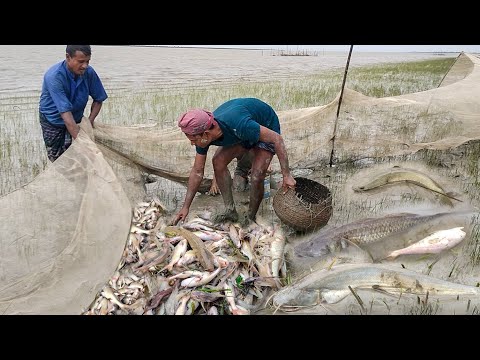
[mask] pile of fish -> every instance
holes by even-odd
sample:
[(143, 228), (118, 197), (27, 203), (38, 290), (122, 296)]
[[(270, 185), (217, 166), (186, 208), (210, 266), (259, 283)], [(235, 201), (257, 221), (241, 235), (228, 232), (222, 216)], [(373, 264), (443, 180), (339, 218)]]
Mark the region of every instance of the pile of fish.
[(281, 279), (286, 277), (287, 270), (284, 259), (285, 237), (280, 227), (271, 227), (260, 219), (244, 228), (235, 223), (214, 224), (210, 219), (211, 212), (205, 211), (180, 226), (167, 226), (166, 209), (156, 197), (151, 202), (141, 202), (135, 207), (129, 237), (120, 262), (116, 271), (91, 304), (82, 314), (87, 315), (127, 314), (146, 315), (201, 315), (230, 314), (237, 315), (250, 314), (264, 305), (270, 293), (282, 287)]

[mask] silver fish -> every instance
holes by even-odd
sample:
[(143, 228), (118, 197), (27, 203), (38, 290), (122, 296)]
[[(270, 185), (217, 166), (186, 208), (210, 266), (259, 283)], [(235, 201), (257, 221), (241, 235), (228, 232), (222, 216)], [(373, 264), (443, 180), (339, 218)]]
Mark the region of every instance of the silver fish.
[(280, 270), (282, 265), (284, 261), (284, 253), (286, 241), (284, 234), (280, 231), (276, 231), (270, 246), (270, 251), (272, 259), (271, 262), (271, 268), (272, 274), (279, 289), (281, 287), (280, 276)]
[(416, 170), (410, 169), (404, 169), (399, 167), (395, 167), (387, 172), (380, 175), (371, 181), (363, 185), (357, 187), (353, 187), (353, 190), (357, 192), (361, 192), (370, 190), (390, 184), (402, 182), (416, 185), (422, 187), (435, 193), (441, 195), (441, 200), (445, 205), (453, 206), (451, 199), (462, 201), (457, 199), (450, 194), (445, 192), (443, 188), (436, 182), (428, 176)]
[(389, 259), (394, 259), (400, 255), (415, 254), (437, 254), (445, 250), (451, 249), (458, 244), (465, 238), (466, 234), (462, 229), (464, 227), (458, 227), (450, 229), (438, 231), (409, 246), (408, 247), (393, 251), (386, 257)]
[(426, 295), (447, 296), (468, 295), (480, 296), (480, 288), (447, 281), (413, 271), (384, 264), (342, 264), (333, 267), (331, 270), (323, 269), (312, 272), (301, 278), (290, 285), (279, 290), (272, 298), (274, 307), (279, 308), (289, 308), (314, 306), (322, 302), (337, 303), (352, 293), (348, 286), (354, 289), (371, 289), (394, 295), (403, 294)]
[(391, 235), (400, 233), (409, 229), (419, 224), (425, 223), (443, 216), (450, 215), (450, 213), (445, 212), (429, 215), (422, 215), (411, 213), (401, 213), (393, 214), (380, 218), (368, 218), (355, 221), (335, 228), (323, 229), (316, 233), (308, 240), (294, 247), (295, 254), (300, 257), (318, 257), (334, 251), (340, 248), (340, 246), (345, 247), (348, 242), (350, 242), (360, 246), (373, 243)]

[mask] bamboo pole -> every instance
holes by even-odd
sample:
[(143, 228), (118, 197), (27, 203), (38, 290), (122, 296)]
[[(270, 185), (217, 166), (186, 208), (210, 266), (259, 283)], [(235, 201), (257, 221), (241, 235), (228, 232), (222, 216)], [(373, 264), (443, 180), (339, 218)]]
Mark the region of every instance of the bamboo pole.
[(341, 103), (342, 103), (343, 94), (347, 76), (349, 65), (350, 60), (353, 49), (353, 45), (351, 45), (350, 48), (345, 69), (342, 85), (341, 90), (336, 116), (332, 138), (331, 137), (332, 142), (332, 146), (329, 164), (331, 168), (333, 164), (334, 147), (336, 134), (337, 123), (339, 115)]

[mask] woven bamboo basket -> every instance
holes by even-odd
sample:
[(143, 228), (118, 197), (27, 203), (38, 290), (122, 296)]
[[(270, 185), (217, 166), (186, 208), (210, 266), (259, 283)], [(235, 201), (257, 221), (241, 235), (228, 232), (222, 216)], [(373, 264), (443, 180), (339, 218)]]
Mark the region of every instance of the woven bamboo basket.
[(333, 211), (331, 193), (327, 187), (313, 180), (301, 177), (296, 177), (296, 186), (295, 191), (290, 190), (285, 193), (279, 188), (273, 199), (273, 208), (276, 214), (282, 222), (298, 231), (311, 231), (323, 227), (328, 223)]

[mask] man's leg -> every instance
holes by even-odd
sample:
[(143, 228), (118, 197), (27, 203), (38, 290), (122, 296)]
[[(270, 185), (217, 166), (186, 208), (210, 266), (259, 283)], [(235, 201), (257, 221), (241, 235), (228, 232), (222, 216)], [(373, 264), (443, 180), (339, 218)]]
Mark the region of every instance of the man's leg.
[(249, 206), (249, 213), (248, 215), (249, 219), (254, 221), (264, 194), (264, 180), (274, 154), (271, 152), (262, 148), (256, 147), (252, 149), (254, 153), (254, 158), (251, 171), (250, 197)]
[(246, 190), (248, 182), (248, 175), (251, 169), (254, 156), (253, 149), (248, 151), (240, 157), (237, 157), (237, 163), (236, 168), (234, 173), (233, 184), (233, 189), (236, 191), (241, 192)]
[(220, 190), (225, 206), (225, 210), (223, 214), (218, 214), (214, 220), (218, 222), (229, 220), (234, 221), (238, 221), (238, 214), (236, 211), (232, 191), (232, 179), (228, 167), (229, 164), (234, 158), (242, 156), (247, 150), (242, 145), (238, 144), (237, 145), (226, 147), (219, 147), (215, 153), (212, 159), (215, 177), (218, 187)]
[(72, 143), (72, 139), (66, 128), (59, 128), (55, 127), (49, 123), (40, 112), (40, 124), (42, 129), (43, 137), (47, 152), (47, 156), (50, 161), (53, 162), (62, 154), (66, 151), (71, 144)]

